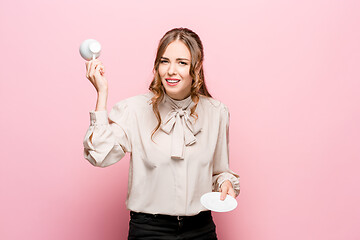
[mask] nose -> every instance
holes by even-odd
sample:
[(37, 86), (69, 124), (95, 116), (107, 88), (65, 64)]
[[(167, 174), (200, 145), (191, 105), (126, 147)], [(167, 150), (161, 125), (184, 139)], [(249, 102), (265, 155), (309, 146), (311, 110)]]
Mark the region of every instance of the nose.
[(169, 64), (168, 73), (170, 76), (176, 74), (176, 71), (175, 64), (171, 64), (173, 63)]

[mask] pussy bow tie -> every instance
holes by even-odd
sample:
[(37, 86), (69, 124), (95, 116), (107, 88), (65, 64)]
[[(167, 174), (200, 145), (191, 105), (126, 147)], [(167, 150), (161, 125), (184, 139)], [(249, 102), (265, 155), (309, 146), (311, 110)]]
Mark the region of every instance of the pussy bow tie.
[(165, 117), (164, 122), (161, 126), (161, 128), (165, 133), (169, 134), (173, 131), (172, 137), (171, 150), (171, 157), (175, 159), (184, 159), (184, 147), (192, 145), (197, 141), (195, 135), (202, 129), (195, 129), (192, 121), (196, 120), (190, 115), (191, 111), (191, 107), (195, 104), (192, 101), (191, 97), (179, 101), (175, 100), (175, 101), (167, 95), (165, 93), (165, 101), (169, 102), (172, 109)]

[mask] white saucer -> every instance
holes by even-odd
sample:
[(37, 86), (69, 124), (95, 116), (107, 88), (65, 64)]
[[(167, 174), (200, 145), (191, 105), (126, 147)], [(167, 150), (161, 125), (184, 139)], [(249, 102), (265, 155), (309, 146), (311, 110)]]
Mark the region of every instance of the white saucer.
[(219, 212), (226, 212), (234, 210), (237, 206), (237, 202), (236, 199), (231, 196), (227, 194), (225, 199), (223, 200), (225, 201), (220, 200), (221, 192), (208, 192), (210, 193), (206, 193), (201, 197), (200, 201), (203, 206), (208, 209), (212, 211)]

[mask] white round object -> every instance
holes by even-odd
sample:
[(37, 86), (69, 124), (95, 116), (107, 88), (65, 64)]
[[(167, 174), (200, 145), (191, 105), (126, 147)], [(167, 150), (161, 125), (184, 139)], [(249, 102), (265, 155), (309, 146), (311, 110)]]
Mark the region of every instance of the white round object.
[(99, 53), (101, 50), (101, 46), (99, 42), (93, 42), (89, 44), (89, 48), (92, 53)]
[(208, 192), (210, 193), (206, 193), (201, 197), (200, 201), (203, 206), (208, 209), (212, 211), (219, 212), (226, 212), (234, 210), (237, 206), (237, 202), (236, 199), (231, 196), (227, 194), (225, 199), (224, 200), (220, 200), (221, 192)]
[(93, 39), (87, 39), (81, 43), (80, 48), (79, 47), (80, 54), (85, 60), (89, 61), (93, 59), (98, 58), (100, 55), (101, 50), (101, 46), (99, 42)]

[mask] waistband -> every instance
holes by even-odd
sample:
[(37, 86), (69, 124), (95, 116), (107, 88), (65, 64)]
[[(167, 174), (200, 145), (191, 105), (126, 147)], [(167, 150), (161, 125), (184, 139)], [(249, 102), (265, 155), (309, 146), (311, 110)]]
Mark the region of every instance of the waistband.
[(151, 214), (147, 213), (130, 211), (130, 215), (133, 216), (141, 216), (139, 215), (146, 216), (152, 218), (154, 218), (177, 221), (180, 220), (193, 220), (210, 218), (212, 217), (210, 209), (205, 211), (202, 211), (196, 215), (190, 216), (178, 216), (159, 214)]

